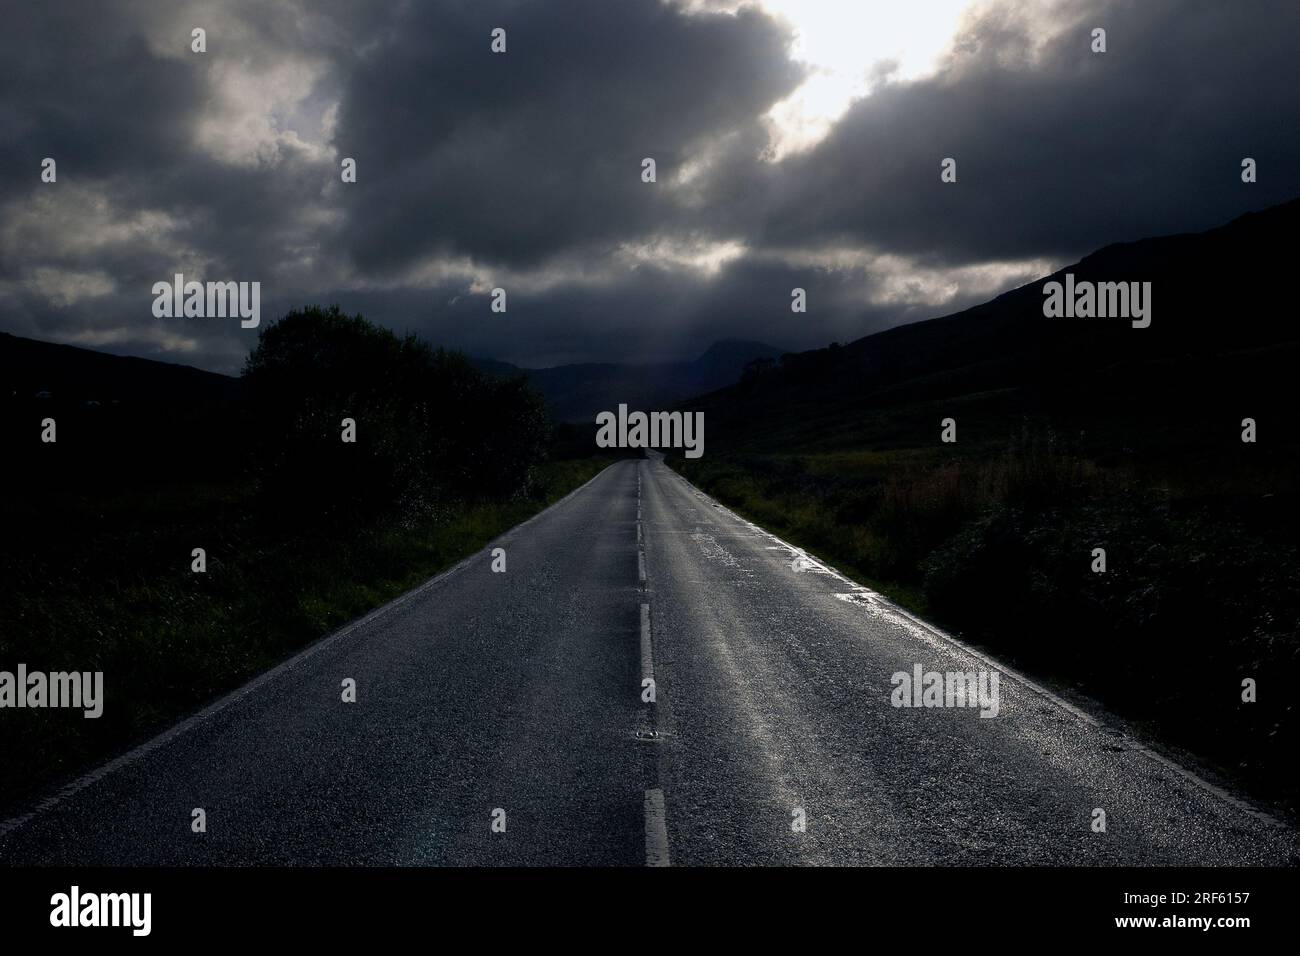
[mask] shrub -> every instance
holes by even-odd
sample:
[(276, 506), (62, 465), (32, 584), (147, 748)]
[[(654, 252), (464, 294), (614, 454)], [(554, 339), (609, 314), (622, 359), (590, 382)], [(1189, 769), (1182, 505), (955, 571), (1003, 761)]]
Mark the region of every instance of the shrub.
[[(459, 355), (430, 347), (413, 335), (401, 338), (359, 316), (345, 315), (337, 307), (297, 309), (264, 329), (244, 371), (255, 430), (250, 465), (265, 506), (286, 520), (365, 519), (387, 512), (432, 513), (451, 502), (506, 497), (527, 489), (533, 468), (541, 458), (548, 431), (542, 400), (520, 380), (490, 380)], [(356, 421), (356, 443), (342, 442), (342, 419)]]

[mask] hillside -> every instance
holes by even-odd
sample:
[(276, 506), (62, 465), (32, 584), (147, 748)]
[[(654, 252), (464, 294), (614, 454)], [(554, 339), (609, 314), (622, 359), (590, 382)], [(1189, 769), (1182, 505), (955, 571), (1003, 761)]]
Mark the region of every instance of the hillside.
[(30, 398), (41, 392), (48, 392), (50, 399), (58, 401), (95, 401), (106, 404), (115, 401), (218, 401), (233, 397), (238, 388), (238, 379), (187, 366), (139, 358), (118, 356), (77, 347), (46, 342), (0, 333), (0, 396)]
[[(21, 496), (36, 488), (78, 490), (88, 494), (175, 480), (182, 475), (219, 480), (234, 475), (242, 464), (229, 453), (241, 428), (241, 380), (183, 365), (114, 355), (0, 333), (0, 439), (9, 450), (12, 466), (2, 481), (11, 495)], [(57, 443), (42, 444), (40, 423), (48, 417), (57, 423)]]
[[(700, 461), (672, 460), (689, 478), (741, 513), (968, 640), (1069, 693), (1078, 692), (1132, 721), (1140, 737), (1201, 757), (1224, 775), (1293, 811), (1300, 809), (1300, 776), (1285, 755), (1300, 742), (1300, 717), (1284, 697), (1243, 703), (1241, 680), (1286, 687), (1300, 654), (1300, 437), (1294, 419), (1294, 375), (1300, 344), (1286, 280), (1300, 202), (1290, 202), (1206, 232), (1108, 246), (1056, 274), (960, 313), (879, 333), (844, 345), (787, 356), (734, 385), (686, 403), (705, 412), (709, 450)], [(1056, 319), (1043, 316), (1043, 284), (1071, 273), (1078, 281), (1151, 281), (1152, 325), (1134, 329), (1127, 319)], [(943, 420), (955, 421), (955, 442), (942, 441)], [(1246, 418), (1255, 421), (1255, 442), (1242, 441)]]
[[(962, 397), (995, 395), (1003, 412), (1058, 415), (1069, 421), (1099, 420), (1122, 447), (1134, 447), (1130, 423), (1143, 432), (1159, 423), (1180, 433), (1211, 419), (1224, 428), (1247, 416), (1268, 418), (1271, 437), (1293, 440), (1294, 431), (1281, 412), (1300, 335), (1293, 318), (1294, 304), (1282, 278), (1289, 273), (1291, 238), (1300, 224), (1300, 200), (1242, 217), (1206, 233), (1164, 237), (1108, 246), (1055, 274), (960, 313), (891, 329), (841, 346), (788, 355), (768, 371), (688, 404), (709, 411), (710, 445), (767, 449), (855, 447), (865, 441), (909, 441), (910, 426), (882, 427), (864, 433), (863, 412), (939, 403), (925, 412), (925, 433), (937, 432), (942, 404)], [(1151, 281), (1153, 312), (1151, 327), (1139, 330), (1123, 319), (1051, 319), (1043, 317), (1043, 284), (1068, 273), (1080, 281)], [(985, 422), (976, 418), (970, 437), (986, 437)]]

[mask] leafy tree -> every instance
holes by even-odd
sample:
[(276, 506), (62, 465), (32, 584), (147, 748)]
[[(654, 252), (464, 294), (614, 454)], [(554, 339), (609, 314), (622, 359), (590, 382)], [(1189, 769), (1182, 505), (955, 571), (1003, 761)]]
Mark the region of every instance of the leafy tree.
[[(256, 428), (251, 465), (267, 505), (286, 518), (370, 518), (396, 510), (417, 518), (464, 500), (505, 497), (527, 491), (533, 468), (543, 455), (548, 430), (543, 402), (521, 379), (492, 381), (457, 354), (433, 348), (413, 335), (404, 337), (333, 307), (296, 310), (264, 328), (243, 372)], [(342, 441), (344, 418), (356, 421), (355, 443)]]

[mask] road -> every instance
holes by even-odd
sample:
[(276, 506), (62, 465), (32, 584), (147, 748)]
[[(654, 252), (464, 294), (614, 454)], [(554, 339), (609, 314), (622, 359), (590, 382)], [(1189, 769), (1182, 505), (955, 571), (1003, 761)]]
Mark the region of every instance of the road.
[[(78, 781), (26, 816), (0, 824), (0, 861), (11, 864), (427, 864), (431, 865), (1128, 864), (1286, 864), (1296, 834), (1074, 706), (957, 643), (719, 506), (658, 461), (623, 461), (462, 564), (317, 644), (153, 741)], [(920, 664), (924, 670), (1000, 673), (998, 716), (967, 707), (895, 707), (891, 676)], [(494, 547), (507, 552), (504, 574), (491, 570)], [(192, 832), (194, 808), (204, 810), (207, 832)], [(356, 703), (343, 702), (342, 683), (356, 681)]]

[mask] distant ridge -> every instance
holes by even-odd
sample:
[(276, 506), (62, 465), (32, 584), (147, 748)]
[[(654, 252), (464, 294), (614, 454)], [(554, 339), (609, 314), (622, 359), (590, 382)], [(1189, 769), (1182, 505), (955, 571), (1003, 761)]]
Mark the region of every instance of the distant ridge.
[(489, 359), (472, 359), (480, 370), (493, 375), (525, 374), (546, 399), (552, 416), (556, 421), (592, 422), (599, 411), (612, 410), (620, 403), (645, 410), (673, 407), (691, 396), (720, 388), (738, 381), (748, 363), (762, 359), (776, 360), (783, 352), (779, 349), (760, 342), (728, 339), (716, 342), (697, 358), (690, 361), (648, 364), (588, 363), (565, 365), (541, 369), (528, 369)]
[[(109, 353), (0, 333), (0, 398), (30, 400), (39, 394), (62, 403), (73, 402), (220, 402), (236, 398), (242, 385), (240, 379), (184, 365)], [(757, 359), (776, 360), (782, 350), (759, 342), (721, 339), (692, 361), (650, 364), (584, 363), (532, 370), (490, 359), (470, 359), (484, 373), (500, 377), (524, 374), (544, 396), (556, 421), (593, 421), (597, 412), (615, 407), (621, 402), (648, 409), (673, 407), (691, 396), (721, 388), (739, 380), (746, 365)]]
[(45, 342), (0, 332), (0, 397), (30, 399), (43, 392), (59, 402), (91, 401), (105, 403), (116, 401), (221, 401), (237, 395), (239, 379), (189, 366), (134, 357), (119, 356), (69, 345)]
[[(855, 442), (855, 421), (866, 410), (949, 401), (960, 396), (1005, 392), (1004, 404), (1029, 412), (1064, 410), (1082, 419), (1107, 409), (1112, 416), (1155, 415), (1174, 427), (1186, 427), (1195, 415), (1220, 416), (1227, 422), (1275, 411), (1291, 381), (1300, 335), (1287, 276), (1292, 275), (1294, 238), (1300, 228), (1300, 199), (1240, 217), (1213, 230), (1108, 245), (1055, 273), (959, 313), (897, 327), (842, 345), (785, 355), (769, 369), (753, 370), (739, 383), (689, 401), (687, 406), (710, 412), (711, 443), (764, 449), (774, 441), (833, 445)], [(1043, 285), (1068, 274), (1092, 282), (1131, 281), (1152, 282), (1152, 322), (1150, 328), (1132, 328), (1127, 319), (1047, 318), (1043, 312)]]

